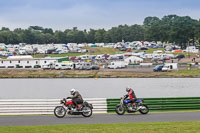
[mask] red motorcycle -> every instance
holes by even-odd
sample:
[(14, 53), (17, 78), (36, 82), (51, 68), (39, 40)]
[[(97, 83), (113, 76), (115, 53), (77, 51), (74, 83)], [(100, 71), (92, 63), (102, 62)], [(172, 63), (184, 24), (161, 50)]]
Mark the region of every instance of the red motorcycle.
[(90, 117), (92, 115), (92, 111), (93, 107), (91, 103), (90, 105), (89, 103), (85, 101), (81, 104), (80, 105), (79, 103), (77, 108), (70, 97), (66, 98), (63, 98), (63, 100), (60, 100), (60, 104), (63, 104), (63, 106), (59, 106), (55, 107), (54, 111), (54, 115), (59, 118), (63, 118), (66, 114), (67, 113), (69, 115), (83, 115), (85, 117)]

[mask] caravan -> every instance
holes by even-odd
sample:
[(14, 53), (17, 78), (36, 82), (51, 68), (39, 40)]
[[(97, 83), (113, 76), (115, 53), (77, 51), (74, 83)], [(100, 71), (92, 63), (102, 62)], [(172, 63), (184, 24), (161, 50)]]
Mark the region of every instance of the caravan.
[(165, 63), (162, 69), (163, 72), (171, 71), (176, 70), (178, 70), (178, 66), (177, 63)]
[(125, 68), (126, 67), (125, 62), (121, 62), (117, 61), (119, 62), (111, 62), (109, 66), (108, 64), (108, 68), (111, 69)]

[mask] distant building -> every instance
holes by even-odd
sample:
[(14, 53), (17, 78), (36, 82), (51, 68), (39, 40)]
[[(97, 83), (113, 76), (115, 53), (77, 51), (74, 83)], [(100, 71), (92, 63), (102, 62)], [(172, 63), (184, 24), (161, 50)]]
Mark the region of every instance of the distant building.
[(53, 64), (57, 63), (58, 62), (58, 58), (33, 58), (30, 56), (12, 56), (14, 57), (10, 57), (6, 59), (0, 59), (0, 68), (41, 68), (46, 65)]

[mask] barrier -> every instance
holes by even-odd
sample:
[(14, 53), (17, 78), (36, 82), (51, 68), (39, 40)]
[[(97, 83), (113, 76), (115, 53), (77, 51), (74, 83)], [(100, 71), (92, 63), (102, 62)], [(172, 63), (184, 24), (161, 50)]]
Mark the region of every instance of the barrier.
[[(22, 115), (45, 114), (53, 114), (53, 111), (55, 107), (61, 105), (60, 103), (60, 99), (0, 99), (0, 115)], [(93, 108), (93, 113), (107, 113), (107, 105), (106, 98), (86, 98), (88, 99), (83, 99), (86, 101), (92, 104), (93, 104), (94, 110)]]
[[(151, 112), (152, 111), (168, 111), (185, 110), (200, 110), (200, 97), (179, 97), (175, 98), (142, 98), (140, 99), (144, 99), (145, 104), (147, 104)], [(120, 103), (120, 99), (107, 99), (107, 106), (108, 112), (114, 112), (115, 110), (115, 106)]]
[[(60, 103), (60, 99), (0, 99), (0, 115), (31, 115), (38, 114), (36, 115), (45, 114), (53, 114), (53, 111), (55, 107), (61, 105)], [(144, 99), (145, 104), (147, 104), (151, 112), (152, 111), (167, 111), (188, 110), (200, 110), (200, 97), (177, 97), (173, 98), (141, 98)], [(94, 110), (93, 108), (93, 113), (101, 113), (114, 112), (115, 110), (115, 106), (120, 103), (120, 99), (116, 99), (96, 98), (86, 98), (88, 99), (83, 99), (92, 104), (93, 104)]]

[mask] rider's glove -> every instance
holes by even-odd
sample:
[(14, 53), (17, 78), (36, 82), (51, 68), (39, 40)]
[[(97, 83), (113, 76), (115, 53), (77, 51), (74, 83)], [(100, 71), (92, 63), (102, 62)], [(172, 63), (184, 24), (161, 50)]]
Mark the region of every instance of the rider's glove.
[(124, 95), (125, 100), (128, 96), (129, 95)]

